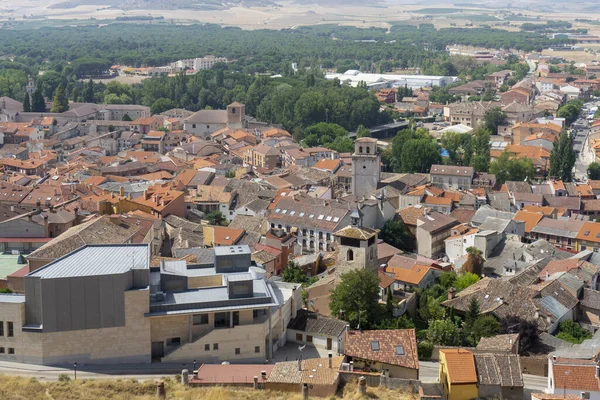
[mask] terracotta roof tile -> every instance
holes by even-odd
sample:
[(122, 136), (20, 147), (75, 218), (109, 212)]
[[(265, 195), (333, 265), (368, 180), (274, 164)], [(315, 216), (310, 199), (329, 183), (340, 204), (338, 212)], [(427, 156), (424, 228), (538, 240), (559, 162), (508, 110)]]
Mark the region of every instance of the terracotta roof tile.
[(525, 225), (525, 232), (528, 233), (532, 230), (543, 217), (545, 215), (542, 213), (536, 213), (520, 210), (514, 215), (513, 219), (517, 221), (523, 221)]
[(439, 351), (445, 355), (445, 356), (449, 379), (452, 384), (469, 383), (476, 383), (478, 382), (474, 356), (472, 352), (462, 349), (443, 349)]
[(400, 329), (398, 330), (378, 330), (352, 331), (346, 332), (344, 351), (345, 355), (355, 358), (372, 361), (414, 369), (419, 369), (415, 329)]

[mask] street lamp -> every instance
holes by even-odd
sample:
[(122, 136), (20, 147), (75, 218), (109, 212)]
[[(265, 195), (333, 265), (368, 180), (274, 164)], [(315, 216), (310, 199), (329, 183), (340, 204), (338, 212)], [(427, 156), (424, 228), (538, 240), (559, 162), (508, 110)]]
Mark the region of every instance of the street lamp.
[(193, 362), (193, 368), (192, 373), (194, 374), (196, 370), (196, 359), (194, 359)]
[(78, 379), (77, 378), (77, 362), (75, 362), (73, 363), (74, 373), (74, 380)]

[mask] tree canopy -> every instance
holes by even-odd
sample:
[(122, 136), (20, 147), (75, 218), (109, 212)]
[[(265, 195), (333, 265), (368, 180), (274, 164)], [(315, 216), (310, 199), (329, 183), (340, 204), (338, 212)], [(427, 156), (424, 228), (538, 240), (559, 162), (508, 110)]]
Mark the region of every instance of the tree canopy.
[(358, 269), (346, 273), (341, 276), (341, 280), (331, 293), (330, 298), (330, 307), (331, 315), (340, 316), (344, 320), (349, 321), (351, 328), (355, 328), (360, 324), (361, 329), (368, 329), (376, 326), (380, 316), (380, 310), (378, 301), (379, 289), (379, 279), (377, 275), (366, 269)]
[(536, 172), (532, 162), (529, 158), (525, 157), (519, 158), (508, 152), (503, 152), (495, 161), (491, 162), (489, 171), (496, 176), (496, 181), (499, 183), (503, 183), (507, 181), (523, 181), (526, 179), (530, 181), (534, 179)]
[(576, 160), (576, 156), (573, 147), (573, 136), (564, 131), (554, 143), (553, 148), (551, 152), (550, 159), (549, 175), (566, 182), (571, 182), (573, 175), (573, 170)]

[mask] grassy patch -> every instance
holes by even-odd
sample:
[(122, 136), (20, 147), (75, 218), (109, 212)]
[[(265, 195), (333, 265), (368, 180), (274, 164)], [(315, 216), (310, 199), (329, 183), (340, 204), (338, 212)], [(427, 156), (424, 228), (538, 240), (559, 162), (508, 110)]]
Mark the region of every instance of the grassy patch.
[[(76, 381), (50, 382), (41, 382), (33, 378), (0, 375), (0, 400), (80, 400), (155, 400), (157, 382), (139, 382), (135, 380), (124, 380), (80, 379)], [(257, 391), (247, 388), (220, 387), (196, 388), (185, 387), (172, 378), (164, 378), (167, 399), (200, 400), (298, 400), (302, 398), (301, 394), (267, 391)], [(376, 387), (368, 389), (368, 397), (373, 399), (392, 400), (410, 400), (418, 398), (413, 394), (400, 391)], [(357, 393), (357, 387), (356, 382), (350, 382), (341, 392), (337, 398), (349, 400), (362, 399)]]

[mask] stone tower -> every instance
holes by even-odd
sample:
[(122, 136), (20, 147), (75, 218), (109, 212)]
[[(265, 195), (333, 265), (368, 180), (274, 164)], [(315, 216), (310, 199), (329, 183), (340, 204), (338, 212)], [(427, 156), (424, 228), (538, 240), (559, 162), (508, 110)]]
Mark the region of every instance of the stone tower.
[(30, 75), (29, 78), (28, 83), (26, 87), (26, 91), (29, 97), (29, 101), (31, 105), (32, 103), (32, 95), (35, 90), (35, 84), (33, 79)]
[(377, 186), (380, 180), (380, 173), (381, 157), (377, 147), (377, 139), (373, 138), (360, 138), (355, 141), (355, 150), (352, 156), (352, 194), (358, 197), (367, 196), (377, 189)]
[(244, 128), (245, 114), (245, 105), (241, 104), (237, 102), (235, 102), (227, 106), (227, 126), (232, 129), (240, 129)]
[(362, 268), (370, 270), (376, 273), (378, 269), (377, 230), (368, 228), (362, 227), (363, 214), (357, 206), (350, 214), (351, 224), (334, 233), (334, 238), (336, 243), (337, 255), (336, 263), (338, 270), (342, 273), (350, 269), (355, 269)]

